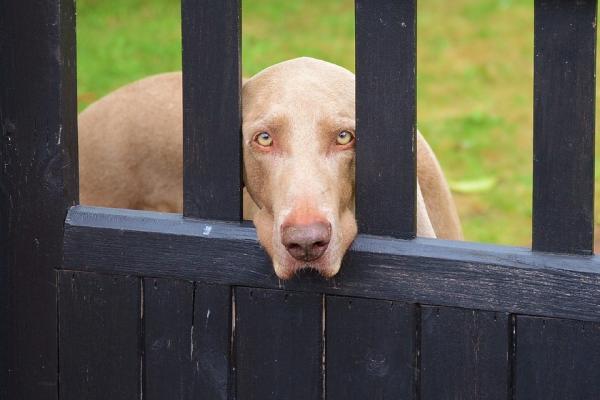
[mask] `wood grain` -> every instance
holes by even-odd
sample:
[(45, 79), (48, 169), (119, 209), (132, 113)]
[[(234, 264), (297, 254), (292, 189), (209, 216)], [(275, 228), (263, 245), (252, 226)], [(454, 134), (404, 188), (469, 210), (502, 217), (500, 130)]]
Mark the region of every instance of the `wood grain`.
[(566, 1), (560, 0), (535, 0), (534, 106), (533, 207), (533, 246), (534, 250), (580, 254), (591, 254), (593, 250), (594, 218), (594, 154), (595, 108), (596, 16), (597, 0)]
[(231, 292), (229, 287), (212, 285), (197, 284), (187, 281), (150, 278), (146, 278), (144, 288), (144, 339), (145, 343), (144, 362), (144, 391), (146, 399), (173, 399), (190, 400), (199, 398), (220, 399), (227, 400), (232, 389), (230, 382), (231, 369), (230, 360), (231, 336)]
[(210, 285), (197, 283), (194, 298), (194, 327), (192, 336), (193, 344), (193, 355), (192, 366), (194, 373), (194, 392), (200, 394), (205, 398), (219, 400), (225, 400), (233, 397), (234, 384), (232, 376), (232, 356), (230, 352), (232, 347), (232, 299), (231, 290), (228, 286)]
[(182, 0), (183, 89), (184, 163), (183, 167), (184, 191), (184, 214), (189, 217), (210, 218), (237, 221), (241, 219), (241, 174), (240, 55), (240, 0)]
[(508, 399), (510, 381), (509, 366), (510, 320), (508, 314), (442, 307), (423, 306), (421, 317), (421, 370), (420, 379), (422, 400), (451, 400), (455, 399), (474, 400), (504, 400)]
[(322, 399), (322, 342), (321, 313), (322, 309), (321, 296), (313, 294), (299, 293), (288, 293), (283, 291), (246, 288), (235, 288), (236, 306), (235, 348), (236, 368), (236, 400), (274, 400), (278, 399), (295, 400), (313, 400)]
[(589, 400), (598, 399), (600, 394), (600, 324), (596, 323), (517, 316), (517, 327), (515, 382), (515, 400), (535, 399), (554, 400)]
[(55, 269), (62, 263), (62, 241), (64, 221), (68, 207), (76, 203), (78, 198), (77, 167), (75, 29), (74, 1), (66, 0), (0, 1), (0, 119), (0, 285), (0, 398), (31, 400), (52, 400), (58, 397), (57, 380), (58, 370), (56, 280)]
[(356, 209), (360, 232), (409, 239), (416, 236), (416, 1), (376, 0), (356, 0), (356, 124), (357, 134), (356, 157)]
[(194, 283), (186, 281), (149, 278), (144, 278), (144, 285), (143, 319), (144, 327), (144, 399), (153, 400), (171, 399), (178, 400), (189, 400), (199, 397), (202, 393), (194, 393), (194, 387), (192, 356), (193, 349), (192, 335), (194, 300)]
[(105, 399), (118, 400), (140, 399), (141, 389), (141, 342), (140, 283), (139, 278), (103, 275), (92, 273), (80, 273), (58, 272), (60, 315), (59, 320), (60, 376), (60, 400), (101, 400)]
[(416, 398), (417, 356), (417, 322), (415, 306), (387, 301), (332, 296), (328, 296), (326, 302), (326, 333), (327, 399), (403, 399), (408, 400)]

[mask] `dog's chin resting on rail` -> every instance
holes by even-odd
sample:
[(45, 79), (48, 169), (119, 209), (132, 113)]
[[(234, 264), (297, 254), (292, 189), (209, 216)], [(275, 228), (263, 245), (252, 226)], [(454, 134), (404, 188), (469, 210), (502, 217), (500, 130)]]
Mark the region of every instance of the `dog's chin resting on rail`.
[[(271, 66), (245, 82), (242, 90), (244, 178), (244, 218), (254, 220), (260, 242), (272, 259), (275, 272), (281, 279), (287, 279), (303, 268), (313, 268), (326, 277), (332, 277), (339, 271), (343, 256), (356, 236), (357, 230), (354, 210), (355, 78), (352, 73), (331, 63), (303, 57)], [(79, 118), (80, 195), (82, 204), (112, 207), (182, 212), (182, 88), (181, 73), (167, 73), (140, 80), (117, 90), (88, 107)], [(457, 213), (441, 169), (432, 151), (422, 136), (418, 134), (417, 170), (418, 174), (417, 207), (417, 235), (460, 240), (462, 235)]]

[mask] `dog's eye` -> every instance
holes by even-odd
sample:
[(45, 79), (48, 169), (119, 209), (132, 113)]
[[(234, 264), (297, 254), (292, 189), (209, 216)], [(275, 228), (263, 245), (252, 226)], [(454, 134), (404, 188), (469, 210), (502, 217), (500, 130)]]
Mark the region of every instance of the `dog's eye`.
[(261, 146), (268, 147), (272, 145), (273, 141), (273, 140), (269, 133), (265, 132), (260, 132), (255, 136), (254, 140)]
[(354, 135), (349, 131), (345, 130), (338, 133), (336, 140), (338, 145), (346, 145), (352, 142), (354, 138)]

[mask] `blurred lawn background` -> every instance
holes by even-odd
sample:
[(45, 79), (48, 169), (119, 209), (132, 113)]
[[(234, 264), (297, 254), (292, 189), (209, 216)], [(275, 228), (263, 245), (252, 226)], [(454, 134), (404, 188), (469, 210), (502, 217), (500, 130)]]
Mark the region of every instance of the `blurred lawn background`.
[[(492, 243), (526, 245), (530, 243), (532, 171), (533, 0), (420, 0), (418, 4), (418, 125), (438, 156), (453, 190), (467, 240)], [(78, 74), (79, 105), (80, 109), (117, 87), (150, 74), (181, 69), (180, 0), (77, 0)], [(352, 0), (244, 0), (243, 5), (243, 74), (248, 77), (273, 63), (303, 55), (320, 58), (354, 70), (354, 4)]]

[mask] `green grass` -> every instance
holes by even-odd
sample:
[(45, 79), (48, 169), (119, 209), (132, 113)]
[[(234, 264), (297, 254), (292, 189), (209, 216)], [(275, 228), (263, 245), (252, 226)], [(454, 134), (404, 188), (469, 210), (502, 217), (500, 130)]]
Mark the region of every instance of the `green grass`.
[(117, 87), (147, 75), (167, 71), (177, 70), (181, 68), (181, 43), (179, 2), (170, 0), (77, 0), (78, 88), (80, 109)]
[[(533, 0), (427, 0), (418, 2), (418, 125), (436, 152), (453, 188), (467, 239), (484, 242), (526, 245), (530, 242), (532, 172), (531, 167), (533, 56)], [(80, 108), (119, 86), (147, 75), (181, 69), (180, 20), (179, 0), (78, 0), (78, 63)], [(352, 0), (246, 0), (243, 9), (243, 73), (249, 76), (276, 62), (303, 55), (324, 59), (354, 70), (354, 13)]]
[[(180, 0), (79, 0), (77, 4), (78, 69), (80, 109), (112, 90), (126, 83), (154, 73), (177, 70), (181, 69)], [(250, 76), (275, 63), (302, 55), (308, 55), (333, 62), (352, 69), (354, 64), (354, 17), (352, 3), (345, 0), (312, 0), (286, 2), (273, 0), (244, 1), (243, 24), (243, 72), (245, 76)]]

